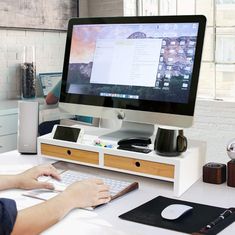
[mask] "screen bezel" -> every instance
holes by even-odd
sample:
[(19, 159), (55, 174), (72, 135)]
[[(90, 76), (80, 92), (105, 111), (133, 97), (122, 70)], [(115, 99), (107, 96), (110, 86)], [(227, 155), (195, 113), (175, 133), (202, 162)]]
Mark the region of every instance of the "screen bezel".
[[(102, 107), (123, 109), (124, 110), (129, 110), (151, 112), (175, 114), (189, 116), (193, 116), (196, 98), (202, 53), (203, 43), (205, 31), (206, 19), (204, 15), (186, 15), (182, 16), (157, 16), (135, 17), (115, 17), (93, 18), (73, 18), (69, 20), (65, 52), (61, 91), (60, 102)], [(74, 25), (94, 24), (129, 24), (131, 23), (199, 23), (198, 33), (195, 54), (191, 83), (188, 101), (188, 103), (179, 103), (156, 101), (128, 99), (123, 98), (94, 96), (90, 95), (76, 94), (70, 94), (66, 92), (67, 77), (69, 65), (72, 34)]]

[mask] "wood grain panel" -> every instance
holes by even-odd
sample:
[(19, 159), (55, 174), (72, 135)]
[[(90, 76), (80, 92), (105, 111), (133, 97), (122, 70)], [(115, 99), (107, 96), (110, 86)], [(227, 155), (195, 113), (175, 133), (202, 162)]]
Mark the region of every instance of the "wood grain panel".
[(174, 165), (159, 163), (143, 160), (136, 159), (106, 154), (104, 156), (104, 165), (108, 167), (112, 167), (114, 168), (128, 170), (136, 172), (148, 174), (170, 178), (174, 178)]
[(62, 158), (64, 159), (78, 161), (86, 163), (94, 164), (98, 165), (99, 163), (99, 154), (96, 152), (89, 151), (76, 149), (63, 147), (46, 144), (41, 144), (41, 152), (44, 156), (45, 155)]

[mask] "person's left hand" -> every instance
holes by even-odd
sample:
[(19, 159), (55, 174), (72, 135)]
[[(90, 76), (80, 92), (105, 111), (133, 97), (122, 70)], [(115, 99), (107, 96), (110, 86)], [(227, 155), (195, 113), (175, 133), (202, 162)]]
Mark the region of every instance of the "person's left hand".
[(18, 182), (18, 187), (21, 189), (36, 189), (41, 188), (50, 189), (54, 189), (54, 188), (53, 184), (46, 182), (41, 182), (36, 179), (41, 176), (50, 176), (56, 179), (60, 180), (60, 177), (56, 169), (56, 168), (51, 165), (38, 165), (40, 166), (36, 166), (17, 175), (16, 174), (16, 178)]

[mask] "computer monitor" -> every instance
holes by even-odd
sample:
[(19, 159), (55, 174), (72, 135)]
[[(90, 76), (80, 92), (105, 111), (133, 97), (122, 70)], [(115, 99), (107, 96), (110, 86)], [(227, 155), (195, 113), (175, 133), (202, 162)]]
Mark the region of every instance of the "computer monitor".
[(61, 93), (59, 107), (63, 110), (71, 113), (110, 119), (121, 119), (128, 122), (164, 125), (178, 127), (188, 127), (192, 125), (198, 82), (204, 36), (206, 19), (203, 15), (193, 15), (189, 16), (160, 16), (136, 17), (90, 18), (74, 18), (69, 21), (64, 62)]
[(61, 81), (62, 77), (62, 73), (61, 72), (57, 72), (55, 73), (39, 73), (39, 74), (38, 78), (41, 85), (43, 96), (45, 97), (47, 96), (49, 92), (51, 92), (56, 85)]

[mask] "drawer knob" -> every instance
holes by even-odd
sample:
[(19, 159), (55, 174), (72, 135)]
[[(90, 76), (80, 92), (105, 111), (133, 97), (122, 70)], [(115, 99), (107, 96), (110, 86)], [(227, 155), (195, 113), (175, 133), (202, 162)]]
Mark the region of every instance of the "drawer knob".
[(140, 167), (140, 162), (136, 161), (138, 162), (135, 162), (135, 165), (138, 167)]
[(71, 155), (71, 150), (67, 150), (67, 154), (70, 155)]

